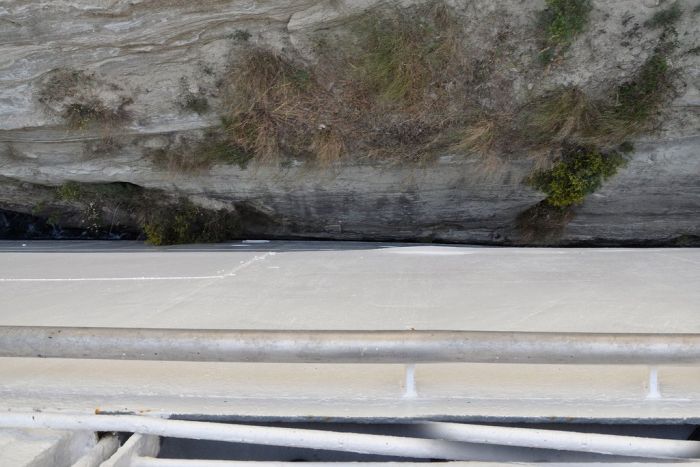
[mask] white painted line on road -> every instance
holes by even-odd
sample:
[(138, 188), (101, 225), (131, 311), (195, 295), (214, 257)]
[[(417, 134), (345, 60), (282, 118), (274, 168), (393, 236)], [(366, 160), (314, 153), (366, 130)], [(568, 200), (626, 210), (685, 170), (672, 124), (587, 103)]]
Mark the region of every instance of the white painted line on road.
[(0, 278), (0, 282), (80, 282), (103, 281), (137, 281), (180, 280), (195, 280), (218, 279), (222, 279), (232, 274), (228, 274), (224, 275), (202, 276), (185, 276), (145, 277), (115, 277), (93, 278)]
[(470, 251), (462, 248), (440, 247), (425, 248), (419, 247), (390, 247), (382, 250), (384, 252), (395, 254), (406, 255), (440, 256), (454, 256), (475, 254), (475, 251)]
[(0, 278), (0, 283), (15, 282), (86, 282), (109, 281), (155, 281), (200, 280), (223, 279), (229, 277), (235, 276), (236, 272), (258, 261), (263, 260), (269, 256), (275, 255), (275, 252), (268, 252), (261, 256), (256, 256), (250, 260), (246, 261), (242, 261), (239, 265), (226, 274), (198, 276), (152, 276), (130, 277), (101, 277), (65, 278)]

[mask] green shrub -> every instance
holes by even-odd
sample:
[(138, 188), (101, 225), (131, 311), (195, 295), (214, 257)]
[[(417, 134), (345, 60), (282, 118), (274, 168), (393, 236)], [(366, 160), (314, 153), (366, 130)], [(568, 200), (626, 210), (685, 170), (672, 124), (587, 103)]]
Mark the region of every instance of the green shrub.
[[(56, 200), (72, 203), (71, 209), (80, 215), (81, 224), (92, 238), (104, 237), (114, 230), (128, 232), (133, 235), (145, 234), (147, 241), (155, 245), (219, 242), (240, 237), (241, 228), (240, 217), (235, 211), (209, 209), (198, 206), (186, 199), (173, 200), (160, 190), (151, 190), (126, 182), (92, 183), (68, 182), (56, 188)], [(43, 206), (36, 208), (44, 210)]]
[(677, 0), (666, 8), (655, 13), (649, 20), (645, 21), (644, 25), (651, 28), (656, 28), (669, 27), (681, 18), (683, 12)]
[(587, 195), (598, 189), (606, 179), (614, 175), (619, 167), (623, 165), (625, 161), (623, 157), (616, 152), (604, 153), (594, 148), (578, 147), (570, 147), (565, 149), (561, 160), (554, 165), (551, 169), (537, 172), (529, 178), (529, 184), (547, 194), (547, 204), (556, 207), (566, 207), (582, 203)]
[(176, 205), (150, 213), (143, 227), (147, 242), (154, 245), (186, 244), (191, 243), (215, 243), (238, 238), (241, 232), (240, 219), (236, 213), (225, 210), (213, 210), (200, 207), (189, 201), (183, 199)]

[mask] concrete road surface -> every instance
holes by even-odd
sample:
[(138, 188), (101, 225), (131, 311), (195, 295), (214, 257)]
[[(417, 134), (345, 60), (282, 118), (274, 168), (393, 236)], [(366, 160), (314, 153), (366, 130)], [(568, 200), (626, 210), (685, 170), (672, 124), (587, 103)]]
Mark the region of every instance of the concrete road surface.
[[(528, 249), (328, 242), (237, 242), (218, 245), (156, 248), (128, 242), (12, 242), (0, 242), (0, 325), (37, 325), (256, 329), (420, 329), (619, 332), (700, 332), (700, 249)], [(373, 417), (396, 418), (433, 416), (462, 419), (520, 419), (524, 418), (700, 420), (700, 369), (693, 367), (660, 367), (661, 399), (648, 399), (649, 368), (634, 366), (587, 366), (459, 364), (419, 365), (416, 371), (417, 397), (405, 398), (405, 371), (401, 365), (249, 364), (19, 359), (0, 359), (0, 410), (19, 407), (44, 410), (146, 412), (251, 417), (352, 418)]]
[(135, 243), (63, 242), (0, 242), (0, 294), (3, 298), (0, 325), (28, 325), (226, 328), (255, 329), (414, 329), (627, 332), (700, 332), (700, 249), (529, 249), (358, 243), (310, 242), (231, 243), (214, 246), (151, 248)]

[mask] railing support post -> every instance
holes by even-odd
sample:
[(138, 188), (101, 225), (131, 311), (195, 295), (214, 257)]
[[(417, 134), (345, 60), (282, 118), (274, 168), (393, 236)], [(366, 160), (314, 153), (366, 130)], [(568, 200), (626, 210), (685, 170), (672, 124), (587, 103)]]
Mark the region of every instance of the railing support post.
[(404, 396), (403, 397), (407, 399), (412, 399), (417, 397), (417, 393), (415, 375), (415, 364), (409, 364), (405, 366)]
[(662, 397), (660, 390), (659, 383), (658, 372), (658, 368), (654, 366), (649, 367), (648, 388), (646, 399), (650, 399), (652, 400), (657, 399), (661, 399)]

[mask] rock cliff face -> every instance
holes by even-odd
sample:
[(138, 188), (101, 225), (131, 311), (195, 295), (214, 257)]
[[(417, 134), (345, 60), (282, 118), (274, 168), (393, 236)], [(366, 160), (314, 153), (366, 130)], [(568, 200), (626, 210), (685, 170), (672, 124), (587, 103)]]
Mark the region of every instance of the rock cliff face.
[[(303, 154), (287, 154), (283, 135), (277, 160), (244, 160), (216, 158), (186, 171), (172, 161), (212, 150), (197, 145), (221, 138), (230, 143), (221, 118), (230, 115), (232, 91), (225, 84), (232, 74), (240, 74), (240, 59), (251, 50), (266, 49), (314, 71), (310, 78), (331, 97), (345, 82), (342, 76), (323, 74), (323, 66), (357, 45), (357, 18), (378, 18), (396, 11), (411, 11), (427, 2), (363, 0), (190, 1), (168, 0), (7, 0), (0, 5), (0, 189), (0, 229), (15, 234), (90, 234), (87, 207), (99, 211), (90, 218), (101, 225), (94, 233), (138, 236), (144, 221), (129, 204), (102, 199), (99, 191), (91, 191), (94, 201), (60, 191), (67, 183), (133, 186), (162, 200), (186, 200), (207, 209), (226, 209), (239, 214), (242, 234), (275, 237), (471, 242), (501, 244), (693, 244), (700, 236), (700, 4), (680, 1), (681, 14), (671, 26), (656, 27), (651, 19), (670, 4), (638, 0), (594, 0), (586, 27), (559, 51), (550, 64), (541, 64), (540, 15), (547, 5), (542, 1), (445, 1), (459, 28), (458, 41), (470, 74), (455, 86), (468, 82), (475, 104), (495, 115), (519, 107), (562, 86), (576, 86), (597, 99), (631, 78), (659, 46), (660, 37), (673, 28), (673, 49), (667, 53), (671, 90), (645, 129), (626, 138), (634, 146), (626, 164), (582, 202), (569, 208), (569, 216), (554, 235), (537, 238), (524, 235), (518, 220), (521, 214), (547, 197), (524, 182), (533, 171), (556, 160), (533, 157), (533, 148), (521, 151), (519, 138), (502, 138), (497, 147), (465, 151), (461, 145), (446, 143), (433, 150), (430, 160), (372, 157), (353, 132), (342, 134), (347, 154), (330, 164), (319, 164)], [(424, 130), (411, 126), (396, 145), (401, 151)], [(309, 117), (308, 131), (326, 131), (325, 119)], [(329, 42), (332, 58), (324, 62), (319, 44)], [(312, 111), (321, 116), (334, 97), (326, 98)], [(395, 144), (385, 137), (379, 144)]]

